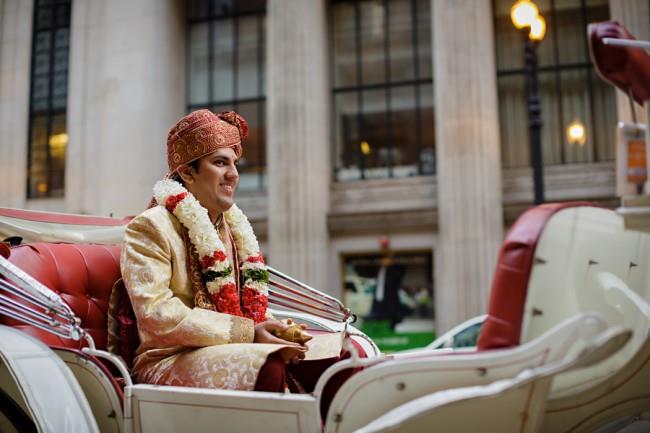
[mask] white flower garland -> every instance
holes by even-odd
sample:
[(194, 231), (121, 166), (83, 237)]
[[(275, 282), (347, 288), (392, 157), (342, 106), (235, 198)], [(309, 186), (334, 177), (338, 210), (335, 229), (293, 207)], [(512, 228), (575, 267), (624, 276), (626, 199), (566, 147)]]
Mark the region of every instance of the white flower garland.
[[(216, 295), (229, 284), (236, 285), (232, 264), (228, 258), (224, 245), (210, 219), (207, 210), (200, 204), (196, 198), (179, 183), (170, 179), (164, 179), (156, 183), (153, 190), (155, 198), (158, 204), (164, 206), (173, 213), (188, 231), (189, 239), (195, 247), (199, 256), (202, 271), (206, 281), (206, 288), (211, 295)], [(236, 245), (237, 251), (242, 261), (242, 271), (244, 275), (244, 288), (252, 289), (268, 297), (268, 274), (260, 250), (259, 245), (248, 219), (234, 203), (231, 208), (223, 214), (231, 229)]]

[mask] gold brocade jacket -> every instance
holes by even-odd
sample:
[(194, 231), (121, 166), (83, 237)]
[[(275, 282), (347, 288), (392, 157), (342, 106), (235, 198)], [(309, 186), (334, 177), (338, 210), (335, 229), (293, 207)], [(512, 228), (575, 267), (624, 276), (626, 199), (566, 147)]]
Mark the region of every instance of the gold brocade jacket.
[(156, 206), (144, 212), (132, 220), (126, 229), (120, 264), (123, 279), (134, 309), (141, 344), (136, 353), (133, 370), (138, 380), (145, 383), (228, 389), (253, 390), (260, 369), (269, 355), (285, 346), (279, 345), (254, 343), (254, 324), (252, 320), (195, 307), (193, 294), (187, 268), (187, 251), (183, 238), (183, 227), (176, 217), (161, 206)]

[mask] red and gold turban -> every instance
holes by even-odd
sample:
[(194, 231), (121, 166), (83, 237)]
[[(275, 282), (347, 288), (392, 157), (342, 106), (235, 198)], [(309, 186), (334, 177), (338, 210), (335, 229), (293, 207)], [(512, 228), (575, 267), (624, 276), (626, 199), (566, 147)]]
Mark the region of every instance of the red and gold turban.
[(180, 119), (169, 131), (167, 141), (167, 152), (169, 175), (175, 172), (181, 166), (187, 164), (220, 148), (233, 148), (238, 159), (242, 154), (242, 143), (248, 138), (248, 125), (245, 119), (233, 111), (221, 113), (217, 115), (206, 109), (202, 109), (193, 112)]

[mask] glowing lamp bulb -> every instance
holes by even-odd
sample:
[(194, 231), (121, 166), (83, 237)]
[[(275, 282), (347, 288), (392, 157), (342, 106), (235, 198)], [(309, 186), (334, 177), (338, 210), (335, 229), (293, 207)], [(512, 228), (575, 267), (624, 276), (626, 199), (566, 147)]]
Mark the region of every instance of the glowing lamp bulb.
[(531, 27), (539, 13), (537, 6), (529, 0), (519, 0), (511, 7), (511, 19), (514, 25), (517, 29), (521, 29), (525, 27)]
[(541, 16), (537, 16), (531, 25), (530, 29), (529, 38), (535, 41), (540, 41), (544, 38), (546, 30), (546, 26), (545, 19)]
[(585, 145), (586, 139), (586, 133), (584, 125), (580, 121), (576, 120), (570, 124), (567, 128), (567, 139), (570, 144), (577, 144), (581, 146)]
[(369, 143), (366, 141), (362, 141), (360, 144), (361, 151), (363, 155), (368, 155), (371, 153), (371, 149)]

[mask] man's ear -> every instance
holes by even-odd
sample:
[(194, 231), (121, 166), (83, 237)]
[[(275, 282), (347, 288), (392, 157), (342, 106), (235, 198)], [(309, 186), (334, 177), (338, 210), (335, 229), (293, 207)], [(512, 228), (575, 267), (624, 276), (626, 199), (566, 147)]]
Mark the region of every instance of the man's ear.
[(182, 165), (182, 166), (178, 168), (177, 172), (185, 184), (190, 184), (194, 182), (194, 174), (195, 172), (193, 167), (189, 165)]

